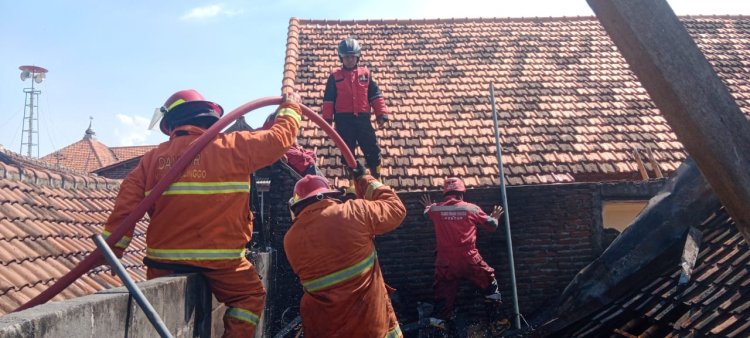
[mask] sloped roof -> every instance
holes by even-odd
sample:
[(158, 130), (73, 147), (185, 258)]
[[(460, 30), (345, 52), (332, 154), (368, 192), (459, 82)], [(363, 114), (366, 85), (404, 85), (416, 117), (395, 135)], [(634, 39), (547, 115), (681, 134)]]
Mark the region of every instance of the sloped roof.
[[(505, 173), (508, 183), (513, 185), (581, 181), (600, 181), (638, 178), (636, 162), (631, 155), (633, 149), (652, 149), (661, 171), (668, 173), (674, 171), (687, 154), (596, 18), (539, 18), (345, 21), (305, 20), (291, 18), (282, 87), (292, 87), (301, 94), (306, 105), (319, 110), (328, 74), (340, 65), (334, 48), (340, 39), (349, 36), (357, 38), (363, 47), (361, 63), (369, 67), (384, 94), (391, 113), (390, 126), (377, 132), (384, 155), (383, 170), (386, 183), (400, 190), (435, 189), (449, 175), (462, 176), (470, 187), (494, 186), (499, 183), (492, 115), (488, 97), (490, 84), (494, 82)], [(745, 113), (750, 113), (750, 19), (746, 17), (684, 17), (683, 22)], [(319, 129), (304, 121), (299, 140), (300, 144), (317, 152), (319, 165), (328, 176), (344, 176), (338, 152)]]
[[(0, 272), (0, 315), (10, 312), (40, 293), (69, 271), (91, 251), (96, 247), (90, 236), (101, 232), (102, 227), (113, 207), (119, 181), (46, 168), (44, 163), (2, 150), (0, 155)], [(88, 272), (52, 300), (59, 300), (77, 297), (121, 284), (118, 278), (111, 276), (107, 269), (98, 268)], [(123, 261), (134, 279), (140, 281), (145, 280), (145, 268), (141, 262), (145, 249), (145, 222), (140, 221), (134, 239)]]
[(108, 147), (94, 138), (85, 138), (59, 150), (44, 156), (40, 159), (51, 164), (62, 166), (85, 172), (91, 172), (99, 168), (118, 162), (118, 160), (114, 152)]
[(159, 146), (157, 145), (144, 145), (140, 146), (134, 146), (112, 147), (108, 148), (112, 151), (118, 163), (129, 160), (136, 157), (141, 157), (147, 152)]
[(73, 169), (81, 172), (90, 173), (98, 169), (106, 167), (141, 156), (150, 150), (157, 147), (156, 145), (113, 147), (108, 147), (96, 139), (94, 130), (90, 124), (82, 139), (59, 150), (42, 157), (41, 160), (58, 167), (63, 167)]
[(228, 133), (236, 131), (253, 131), (254, 129), (248, 124), (247, 123), (244, 117), (245, 116), (240, 116), (235, 122), (224, 130), (223, 133)]
[(682, 336), (704, 337), (709, 336), (734, 337), (750, 337), (750, 250), (728, 215), (722, 210), (704, 222), (703, 242), (690, 282), (683, 287), (678, 286), (680, 269), (676, 261), (673, 269), (648, 281), (642, 281), (645, 286), (619, 298), (593, 316), (581, 320), (574, 330), (559, 336), (591, 337), (610, 336), (618, 332), (618, 336), (631, 337), (646, 335), (651, 337)]

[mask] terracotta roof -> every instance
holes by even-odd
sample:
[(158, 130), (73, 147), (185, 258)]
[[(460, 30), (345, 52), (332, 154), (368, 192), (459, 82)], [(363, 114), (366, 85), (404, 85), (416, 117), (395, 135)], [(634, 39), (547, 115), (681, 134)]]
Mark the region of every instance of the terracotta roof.
[[(301, 93), (306, 105), (319, 110), (328, 73), (340, 65), (334, 48), (340, 39), (349, 36), (357, 38), (363, 46), (362, 63), (370, 68), (385, 97), (391, 113), (390, 127), (377, 131), (384, 157), (383, 169), (386, 183), (401, 190), (435, 189), (449, 175), (462, 176), (470, 188), (498, 185), (498, 172), (489, 91), (490, 83), (494, 83), (506, 179), (511, 185), (582, 181), (637, 179), (638, 168), (631, 154), (633, 149), (652, 148), (661, 171), (673, 172), (687, 154), (597, 20), (593, 18), (555, 18), (348, 21), (301, 20), (292, 17), (289, 28), (282, 91), (291, 87)], [(750, 113), (750, 19), (746, 17), (685, 17), (683, 22), (738, 102), (743, 112)], [(345, 176), (337, 152), (321, 131), (305, 121), (299, 139), (301, 145), (316, 150), (320, 166), (329, 177)]]
[[(119, 181), (86, 175), (72, 174), (68, 171), (51, 170), (36, 161), (2, 150), (0, 158), (0, 272), (0, 315), (8, 313), (40, 293), (69, 271), (95, 247), (90, 237), (101, 232), (102, 226), (112, 209), (119, 185)], [(98, 268), (87, 273), (52, 300), (59, 300), (76, 297), (111, 287), (121, 285), (119, 279), (110, 275), (108, 269)], [(145, 221), (138, 224), (135, 237), (123, 261), (134, 279), (140, 281), (145, 280), (145, 268), (141, 262), (145, 249)]]
[(109, 148), (114, 155), (118, 163), (119, 162), (126, 161), (133, 158), (143, 156), (147, 152), (155, 148), (159, 145), (144, 145), (142, 146), (135, 146), (113, 147)]
[(65, 147), (59, 150), (42, 157), (41, 160), (52, 164), (66, 167), (85, 172), (91, 172), (97, 169), (117, 162), (118, 160), (114, 152), (104, 144), (93, 138), (85, 138), (81, 140)]
[(223, 133), (228, 133), (236, 131), (253, 131), (254, 129), (248, 124), (247, 123), (244, 117), (245, 116), (242, 116), (239, 118), (231, 125), (224, 130)]
[(621, 297), (593, 316), (579, 321), (580, 325), (574, 325), (575, 331), (564, 334), (564, 336), (597, 337), (614, 335), (626, 337), (646, 336), (655, 337), (705, 337), (710, 336), (733, 337), (750, 337), (750, 251), (741, 234), (737, 231), (733, 222), (723, 210), (704, 222), (703, 243), (690, 281), (684, 286), (678, 286), (680, 269), (676, 261), (673, 269), (651, 280), (641, 282), (643, 287)]
[(83, 139), (54, 152), (42, 157), (41, 160), (58, 167), (64, 167), (73, 169), (81, 172), (90, 173), (98, 169), (111, 166), (143, 155), (150, 150), (156, 148), (156, 145), (133, 146), (117, 147), (109, 147), (98, 141), (94, 136), (95, 134), (89, 125)]

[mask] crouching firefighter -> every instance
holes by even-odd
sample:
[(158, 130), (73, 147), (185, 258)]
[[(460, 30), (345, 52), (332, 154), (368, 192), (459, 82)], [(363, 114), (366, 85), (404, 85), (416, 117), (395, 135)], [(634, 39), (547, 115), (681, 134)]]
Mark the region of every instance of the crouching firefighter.
[(499, 218), (503, 212), (502, 207), (496, 205), (489, 217), (476, 205), (462, 200), (466, 189), (462, 180), (456, 177), (446, 178), (443, 189), (443, 201), (433, 204), (427, 195), (423, 195), (424, 215), (434, 224), (436, 240), (435, 274), (433, 287), (436, 304), (435, 309), (439, 319), (451, 322), (453, 315), (454, 304), (460, 281), (466, 279), (483, 292), (485, 307), (492, 333), (497, 335), (509, 327), (509, 322), (502, 311), (500, 293), (493, 269), (483, 259), (476, 247), (477, 227), (490, 232), (496, 231), (499, 223)]
[[(249, 206), (249, 174), (278, 160), (293, 143), (298, 132), (300, 117), (299, 96), (290, 93), (285, 98), (274, 124), (269, 130), (256, 132), (244, 131), (217, 135), (192, 161), (181, 176), (166, 189), (148, 212), (150, 219), (146, 234), (146, 256), (143, 262), (148, 266), (147, 278), (151, 279), (175, 273), (188, 272), (200, 272), (207, 280), (210, 289), (217, 299), (228, 307), (224, 317), (224, 337), (252, 337), (264, 306), (265, 290), (254, 267), (245, 257), (245, 246), (250, 241), (253, 228), (252, 215)], [(164, 114), (159, 127), (170, 139), (144, 155), (139, 164), (121, 183), (114, 209), (107, 221), (102, 236), (107, 238), (150, 192), (181, 155), (223, 115), (223, 109), (218, 104), (208, 101), (195, 90), (182, 90), (170, 96), (161, 109)], [(113, 248), (118, 258), (122, 256), (132, 237), (131, 230)]]
[(326, 179), (320, 176), (307, 175), (296, 183), (293, 197), (289, 200), (293, 223), (284, 239), (284, 248), (292, 269), (301, 281), (304, 292), (300, 306), (304, 336), (308, 338), (326, 337), (395, 338), (403, 336), (389, 297), (390, 288), (385, 284), (375, 249), (374, 236), (390, 232), (399, 226), (406, 214), (405, 207), (394, 191), (369, 175), (361, 175), (364, 170), (360, 168), (356, 181), (356, 199), (340, 202), (341, 191), (331, 190)]

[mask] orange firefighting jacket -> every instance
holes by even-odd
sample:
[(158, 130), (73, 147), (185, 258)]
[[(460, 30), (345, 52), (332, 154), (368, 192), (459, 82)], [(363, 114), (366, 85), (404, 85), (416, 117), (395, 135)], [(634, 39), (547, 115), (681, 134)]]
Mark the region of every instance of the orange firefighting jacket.
[(358, 199), (342, 203), (336, 200), (325, 199), (307, 206), (297, 217), (284, 239), (284, 248), (291, 266), (302, 282), (305, 292), (302, 298), (300, 309), (305, 337), (362, 337), (392, 338), (402, 336), (378, 262), (373, 240), (375, 236), (391, 231), (400, 225), (405, 217), (405, 208), (398, 196), (390, 188), (375, 181), (369, 185), (368, 200)]
[[(249, 209), (249, 175), (254, 171), (271, 164), (280, 158), (295, 141), (299, 125), (299, 106), (284, 104), (288, 109), (278, 117), (278, 121), (270, 130), (254, 132), (244, 131), (218, 135), (197, 155), (183, 173), (158, 199), (148, 212), (150, 219), (146, 237), (147, 251), (146, 256), (153, 260), (219, 269), (234, 266), (244, 255), (245, 246), (252, 236), (252, 214)], [(104, 237), (108, 237), (169, 170), (176, 161), (205, 130), (195, 126), (185, 125), (177, 128), (171, 133), (170, 140), (145, 154), (138, 165), (121, 183), (114, 210), (108, 219), (103, 232)], [(116, 248), (126, 248), (132, 236), (132, 230), (117, 243)]]

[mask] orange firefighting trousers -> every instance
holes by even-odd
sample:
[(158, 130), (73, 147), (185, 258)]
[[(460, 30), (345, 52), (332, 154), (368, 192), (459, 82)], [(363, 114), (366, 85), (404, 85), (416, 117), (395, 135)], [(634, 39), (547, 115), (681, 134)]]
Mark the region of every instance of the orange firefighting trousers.
[[(253, 265), (246, 258), (238, 259), (236, 268), (227, 268), (208, 271), (200, 273), (208, 280), (209, 287), (219, 302), (225, 303), (228, 308), (224, 316), (224, 323), (225, 331), (222, 337), (226, 338), (241, 337), (253, 337), (256, 326), (263, 310), (266, 293), (261, 281)], [(151, 279), (168, 275), (174, 271), (152, 268), (148, 268), (147, 278)]]

